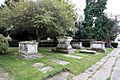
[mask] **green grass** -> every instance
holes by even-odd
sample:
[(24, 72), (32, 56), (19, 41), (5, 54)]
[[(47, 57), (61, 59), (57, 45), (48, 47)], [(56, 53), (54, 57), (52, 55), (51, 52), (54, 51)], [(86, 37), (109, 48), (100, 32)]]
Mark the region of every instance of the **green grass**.
[[(95, 63), (103, 57), (107, 55), (107, 53), (111, 52), (114, 49), (108, 48), (106, 53), (100, 53), (96, 55), (92, 54), (83, 54), (78, 52), (78, 51), (74, 54), (70, 54), (72, 55), (76, 55), (84, 58), (79, 59), (76, 59), (68, 58), (64, 56), (63, 55), (63, 54), (54, 53), (50, 51), (52, 49), (50, 48), (39, 48), (39, 52), (45, 57), (35, 59), (25, 60), (19, 59), (17, 55), (18, 55), (17, 50), (18, 52), (18, 48), (9, 48), (9, 54), (7, 55), (3, 55), (5, 56), (0, 57), (0, 67), (4, 68), (7, 71), (14, 76), (15, 76), (16, 80), (41, 80), (46, 77), (55, 75), (57, 73), (65, 69), (67, 69), (72, 73), (75, 75), (77, 75), (83, 72), (84, 71), (93, 64)], [(53, 67), (55, 69), (47, 73), (43, 73), (37, 70), (31, 66), (33, 64), (39, 62), (41, 62), (45, 64)], [(55, 58), (64, 60), (70, 62), (71, 62), (71, 64), (64, 66), (62, 66), (58, 64), (54, 63), (48, 60), (52, 58)]]

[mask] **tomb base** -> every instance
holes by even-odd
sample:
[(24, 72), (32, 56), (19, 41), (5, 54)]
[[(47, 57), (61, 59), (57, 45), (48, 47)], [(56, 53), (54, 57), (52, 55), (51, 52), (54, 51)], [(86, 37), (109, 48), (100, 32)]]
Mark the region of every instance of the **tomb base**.
[(75, 53), (76, 49), (68, 49), (70, 50), (61, 49), (55, 48), (57, 49), (52, 49), (53, 52), (63, 53), (68, 54)]
[(105, 46), (105, 42), (99, 41), (92, 41), (91, 44), (90, 49), (93, 50), (100, 52), (105, 52), (106, 51)]
[(41, 54), (35, 53), (37, 54), (19, 54), (19, 57), (22, 59), (29, 59), (38, 58), (42, 57)]
[(101, 49), (91, 48), (93, 49), (89, 49), (87, 50), (91, 50), (99, 52), (106, 52), (106, 50), (105, 49)]

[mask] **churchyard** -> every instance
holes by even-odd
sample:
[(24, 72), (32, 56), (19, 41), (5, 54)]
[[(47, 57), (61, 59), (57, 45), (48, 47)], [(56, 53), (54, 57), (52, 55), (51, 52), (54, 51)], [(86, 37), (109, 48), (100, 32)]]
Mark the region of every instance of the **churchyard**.
[[(9, 48), (9, 54), (4, 56), (0, 57), (0, 67), (3, 68), (4, 68), (4, 70), (15, 77), (15, 80), (43, 80), (43, 79), (47, 80), (51, 80), (52, 77), (58, 75), (57, 79), (58, 78), (64, 78), (63, 80), (66, 78), (66, 79), (71, 80), (74, 76), (78, 75), (83, 72), (88, 68), (94, 64), (98, 61), (103, 57), (107, 55), (107, 54), (113, 50), (112, 48), (107, 48), (105, 53), (103, 52), (97, 52), (97, 54), (93, 54), (79, 53), (79, 50), (78, 50), (73, 54), (65, 54), (56, 52), (52, 52), (51, 49), (53, 48), (39, 48), (39, 54), (41, 54), (41, 56), (40, 58), (26, 59), (22, 59), (19, 57), (18, 48), (16, 47), (13, 47)], [(62, 74), (68, 74), (67, 79), (66, 76), (64, 76), (60, 77), (60, 73), (61, 75), (63, 71), (64, 73)]]
[(120, 43), (120, 30), (118, 25), (120, 21), (117, 20), (117, 16), (112, 16), (116, 18), (112, 18), (106, 12), (107, 0), (85, 0), (86, 5), (84, 11), (83, 9), (84, 14), (79, 14), (82, 10), (76, 8), (71, 0), (5, 0), (4, 3), (0, 5), (0, 80), (110, 80), (108, 79), (115, 80), (120, 80), (120, 49), (119, 51)]

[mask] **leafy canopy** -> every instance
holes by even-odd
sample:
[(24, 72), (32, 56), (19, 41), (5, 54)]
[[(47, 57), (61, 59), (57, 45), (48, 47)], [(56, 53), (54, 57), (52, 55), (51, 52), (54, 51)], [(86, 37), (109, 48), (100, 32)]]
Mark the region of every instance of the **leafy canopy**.
[[(43, 36), (47, 36), (54, 37), (61, 36), (70, 35), (69, 33), (73, 31), (75, 27), (74, 24), (76, 17), (74, 10), (74, 5), (67, 1), (68, 2), (66, 2), (62, 0), (37, 0), (36, 2), (24, 0), (25, 1), (21, 1), (14, 3), (16, 4), (11, 4), (15, 7), (10, 8), (6, 6), (5, 8), (1, 9), (2, 10), (0, 14), (0, 18), (1, 18), (5, 18), (3, 20), (1, 19), (0, 21), (0, 25), (2, 25), (2, 27), (9, 27), (13, 26), (13, 28), (11, 32), (12, 35), (16, 35), (21, 33), (21, 34), (26, 32), (26, 34), (32, 32), (30, 33), (34, 35), (36, 33), (37, 37)], [(36, 31), (36, 29), (37, 30), (37, 34)]]

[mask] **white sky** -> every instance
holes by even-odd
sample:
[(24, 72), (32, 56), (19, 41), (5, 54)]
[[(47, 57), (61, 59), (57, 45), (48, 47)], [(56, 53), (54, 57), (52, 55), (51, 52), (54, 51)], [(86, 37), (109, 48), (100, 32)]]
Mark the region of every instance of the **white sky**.
[[(107, 10), (105, 11), (109, 14), (113, 13), (111, 14), (116, 15), (120, 15), (120, 0), (108, 0), (107, 5), (106, 4)], [(85, 0), (71, 0), (75, 5), (76, 3), (76, 8), (80, 8), (78, 9), (82, 10), (82, 12), (80, 11), (81, 14), (83, 14), (83, 10), (85, 7)]]
[[(114, 15), (119, 15), (120, 13), (120, 0), (108, 0), (107, 7), (107, 8), (106, 12), (110, 14), (112, 13)], [(76, 3), (76, 7), (78, 10), (76, 11), (80, 14), (83, 14), (84, 13), (83, 10), (85, 7), (85, 0), (71, 0), (75, 5)], [(0, 3), (2, 3), (6, 0), (0, 0)]]

